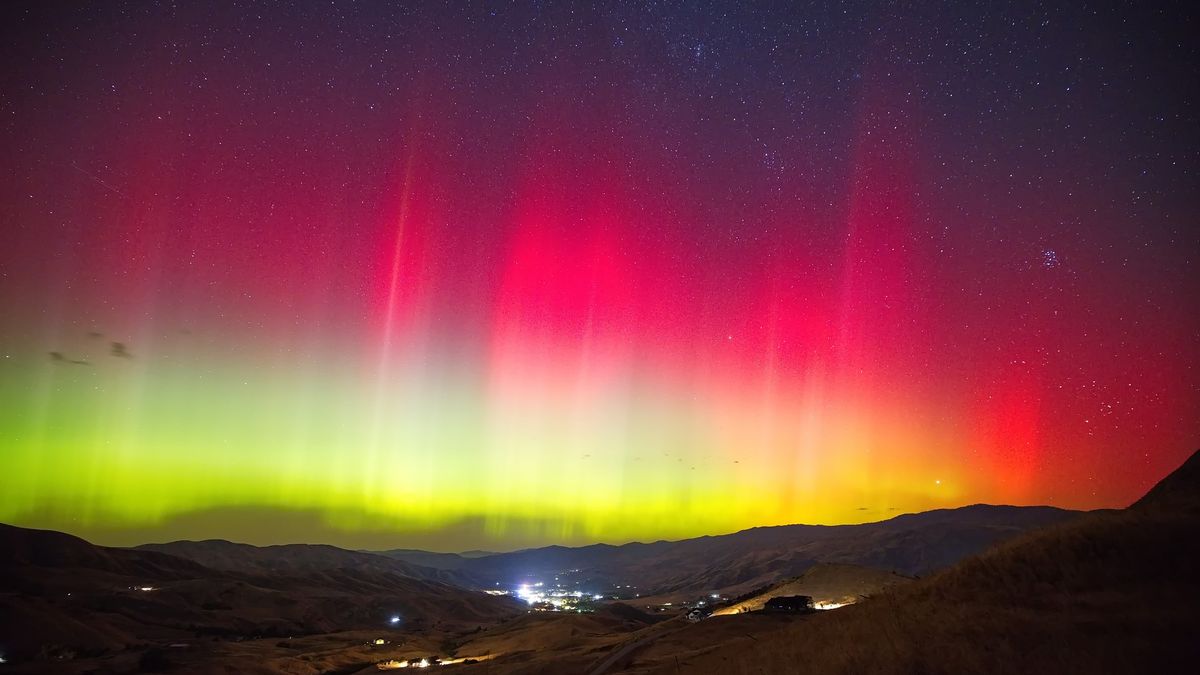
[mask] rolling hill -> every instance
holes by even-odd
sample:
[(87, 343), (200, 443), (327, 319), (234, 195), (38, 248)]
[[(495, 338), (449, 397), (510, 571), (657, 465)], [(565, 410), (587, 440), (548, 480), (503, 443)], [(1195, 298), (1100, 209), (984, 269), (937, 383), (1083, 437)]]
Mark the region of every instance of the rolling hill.
[(1195, 573), (1200, 543), (1200, 452), (1127, 510), (1092, 514), (1033, 532), (974, 556), (940, 573), (911, 584), (898, 585), (853, 606), (807, 616), (739, 624), (748, 615), (719, 617), (682, 629), (642, 650), (628, 666), (635, 673), (1011, 673), (1015, 675), (1078, 673), (1193, 673), (1200, 660), (1200, 617), (1200, 577)]
[(524, 609), (516, 602), (430, 580), (406, 576), (393, 569), (365, 567), (327, 567), (298, 565), (291, 569), (238, 571), (213, 569), (196, 562), (160, 552), (99, 547), (67, 534), (0, 525), (0, 650), (10, 663), (34, 659), (66, 659), (96, 657), (164, 642), (303, 635), (354, 630), (417, 630), (432, 627), (476, 627), (519, 614)]
[(713, 612), (713, 616), (719, 616), (761, 610), (771, 598), (784, 596), (803, 595), (811, 597), (814, 603), (850, 604), (878, 593), (891, 586), (912, 582), (911, 578), (880, 570), (855, 565), (819, 563), (800, 576), (777, 583), (764, 591), (726, 605)]

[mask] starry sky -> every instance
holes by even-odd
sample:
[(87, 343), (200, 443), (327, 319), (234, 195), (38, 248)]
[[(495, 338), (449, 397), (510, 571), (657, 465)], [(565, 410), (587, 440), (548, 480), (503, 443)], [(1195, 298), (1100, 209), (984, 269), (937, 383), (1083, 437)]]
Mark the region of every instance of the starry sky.
[(0, 8), (0, 299), (0, 521), (69, 531), (108, 545), (203, 537), (448, 550), (685, 537), (771, 524), (868, 522), (907, 512), (981, 502), (1093, 508), (1126, 506), (1200, 445), (1200, 215), (1197, 22), (1185, 3), (909, 3), (517, 2), (409, 3), (11, 2)]

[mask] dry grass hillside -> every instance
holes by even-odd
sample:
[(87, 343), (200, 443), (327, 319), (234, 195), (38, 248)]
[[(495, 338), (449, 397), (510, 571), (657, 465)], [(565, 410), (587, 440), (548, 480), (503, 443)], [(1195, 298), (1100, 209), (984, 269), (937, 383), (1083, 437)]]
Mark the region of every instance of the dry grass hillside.
[(716, 610), (712, 615), (719, 616), (761, 610), (770, 599), (783, 596), (805, 595), (811, 597), (814, 603), (827, 603), (850, 604), (897, 584), (911, 582), (912, 578), (885, 571), (853, 565), (837, 564), (817, 564), (800, 576), (777, 584), (765, 591)]
[(36, 672), (52, 660), (61, 671), (65, 663), (107, 659), (128, 653), (137, 654), (156, 645), (188, 643), (188, 652), (211, 651), (212, 645), (266, 639), (274, 641), (298, 636), (361, 630), (407, 635), (422, 631), (450, 632), (473, 629), (517, 615), (525, 609), (515, 601), (387, 571), (357, 567), (256, 574), (214, 570), (194, 562), (158, 552), (98, 547), (70, 535), (0, 525), (0, 652), (7, 661), (7, 670), (24, 661)]
[(561, 614), (533, 613), (471, 636), (456, 647), (456, 654), (495, 656), (484, 671), (490, 675), (553, 675), (559, 673), (584, 673), (611, 650), (622, 643), (664, 624), (661, 618), (617, 602), (590, 614)]
[(1196, 573), (1200, 550), (1200, 452), (1141, 501), (1124, 511), (1095, 514), (1020, 537), (925, 580), (891, 589), (857, 605), (754, 627), (740, 624), (737, 616), (717, 618), (672, 635), (672, 644), (645, 649), (631, 665), (630, 672), (679, 673), (1012, 673), (1016, 675), (1081, 673), (1192, 673), (1200, 663), (1200, 577)]

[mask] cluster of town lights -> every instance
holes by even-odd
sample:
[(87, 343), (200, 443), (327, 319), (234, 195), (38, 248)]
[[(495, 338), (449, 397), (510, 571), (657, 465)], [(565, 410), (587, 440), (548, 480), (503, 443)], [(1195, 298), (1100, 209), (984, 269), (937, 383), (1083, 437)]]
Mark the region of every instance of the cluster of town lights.
[(591, 594), (580, 591), (568, 591), (557, 588), (548, 592), (541, 590), (544, 585), (541, 581), (534, 584), (523, 584), (518, 587), (515, 594), (529, 605), (544, 603), (551, 605), (558, 609), (574, 607), (579, 601), (584, 599), (599, 600), (604, 597), (600, 594)]
[(438, 666), (445, 666), (459, 664), (466, 662), (475, 662), (488, 659), (495, 655), (467, 658), (463, 657), (444, 659), (434, 657), (428, 658), (401, 660), (393, 659), (379, 662), (375, 665), (378, 670), (391, 670), (411, 668), (426, 668)]
[(427, 668), (434, 664), (423, 658), (416, 662), (402, 661), (397, 661), (393, 660), (379, 663), (376, 667), (381, 670), (388, 670), (410, 668)]

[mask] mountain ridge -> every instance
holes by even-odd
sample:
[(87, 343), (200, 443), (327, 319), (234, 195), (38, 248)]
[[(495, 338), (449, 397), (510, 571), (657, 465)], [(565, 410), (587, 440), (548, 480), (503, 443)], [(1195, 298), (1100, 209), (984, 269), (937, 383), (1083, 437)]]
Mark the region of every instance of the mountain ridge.
[(922, 576), (945, 567), (996, 542), (1033, 528), (1076, 518), (1083, 513), (1050, 507), (976, 505), (916, 514), (904, 514), (882, 521), (853, 525), (794, 525), (753, 528), (723, 535), (712, 535), (676, 541), (634, 542), (618, 546), (600, 544), (580, 547), (554, 546), (457, 561), (456, 570), (506, 585), (526, 581), (543, 581), (569, 569), (580, 583), (603, 587), (636, 585), (639, 592), (675, 596), (720, 592), (734, 595), (784, 577), (797, 576), (817, 562), (838, 562), (894, 571), (906, 576)]
[(354, 551), (326, 544), (286, 544), (263, 546), (233, 542), (220, 538), (199, 541), (181, 540), (170, 542), (139, 545), (131, 550), (160, 552), (191, 560), (212, 569), (258, 574), (287, 572), (292, 573), (317, 572), (343, 568), (365, 569), (380, 572), (391, 572), (414, 578), (442, 582), (466, 588), (477, 588), (480, 584), (474, 579), (457, 571), (429, 567), (393, 558), (374, 552)]

